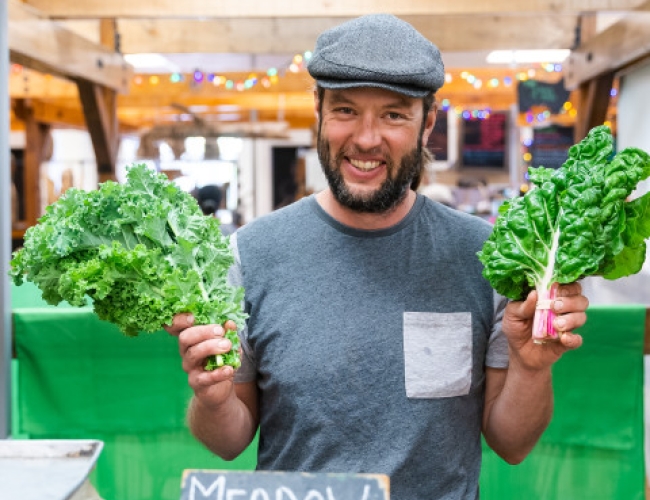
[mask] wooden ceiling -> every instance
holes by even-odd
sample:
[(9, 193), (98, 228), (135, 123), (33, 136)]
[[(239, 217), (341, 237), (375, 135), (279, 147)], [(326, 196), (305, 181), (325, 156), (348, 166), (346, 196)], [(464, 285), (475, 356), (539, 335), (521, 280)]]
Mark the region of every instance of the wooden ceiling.
[[(504, 108), (516, 101), (515, 85), (504, 85), (529, 68), (515, 67), (463, 66), (463, 60), (474, 61), (470, 56), (498, 49), (578, 49), (597, 32), (603, 13), (617, 16), (637, 10), (650, 10), (648, 0), (493, 0), (484, 3), (473, 0), (315, 0), (311, 2), (291, 0), (222, 2), (198, 0), (83, 0), (9, 0), (9, 40), (11, 61), (10, 90), (11, 98), (28, 100), (38, 121), (59, 125), (84, 126), (85, 119), (80, 102), (78, 78), (117, 89), (117, 117), (121, 130), (138, 130), (158, 123), (186, 119), (192, 114), (212, 122), (286, 121), (291, 127), (310, 127), (314, 120), (311, 77), (299, 66), (297, 73), (289, 70), (290, 57), (312, 49), (319, 32), (352, 17), (371, 12), (391, 12), (412, 24), (441, 48), (444, 58), (455, 63), (447, 66), (450, 80), (441, 91), (438, 99), (449, 99), (452, 106)], [(260, 83), (270, 67), (256, 66), (234, 72), (230, 67), (205, 67), (205, 79), (199, 84), (187, 73), (182, 82), (172, 82), (169, 74), (135, 74), (120, 56), (139, 53), (184, 54), (196, 61), (218, 54), (286, 55), (287, 66), (278, 68), (278, 80), (266, 87)], [(536, 79), (558, 80), (563, 75), (536, 68)], [(206, 81), (212, 73), (234, 82), (233, 88)], [(484, 83), (479, 89), (461, 76), (465, 70)], [(250, 88), (236, 87), (254, 76), (258, 79)], [(13, 119), (12, 128), (21, 128), (20, 120)], [(498, 85), (487, 85), (496, 79)]]

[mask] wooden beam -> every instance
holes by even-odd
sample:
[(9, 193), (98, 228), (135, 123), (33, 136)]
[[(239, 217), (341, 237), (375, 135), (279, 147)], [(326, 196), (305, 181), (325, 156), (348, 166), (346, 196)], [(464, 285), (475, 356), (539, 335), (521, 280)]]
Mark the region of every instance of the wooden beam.
[[(118, 144), (119, 144), (116, 90), (97, 84), (85, 79), (77, 79), (76, 82), (89, 134), (92, 142), (97, 164), (99, 181), (116, 180), (115, 169)], [(119, 51), (116, 29), (116, 23), (114, 19), (101, 19), (99, 29), (100, 44), (110, 50)]]
[(610, 94), (614, 79), (614, 73), (610, 72), (598, 76), (580, 86), (577, 109), (579, 109), (575, 126), (574, 139), (576, 143), (585, 138), (590, 129), (596, 126), (603, 124), (606, 119), (609, 106)]
[(122, 18), (242, 18), (256, 17), (267, 18), (292, 17), (336, 17), (357, 16), (373, 12), (390, 12), (396, 15), (424, 15), (469, 14), (522, 13), (535, 14), (551, 12), (577, 14), (582, 12), (633, 9), (641, 0), (576, 0), (560, 2), (548, 0), (492, 0), (488, 2), (478, 2), (474, 0), (438, 0), (434, 2), (418, 0), (375, 0), (371, 2), (364, 0), (325, 0), (309, 2), (298, 2), (294, 0), (275, 0), (271, 2), (260, 2), (256, 0), (209, 2), (202, 0), (150, 0), (146, 2), (127, 0), (113, 0), (109, 2), (102, 0), (26, 0), (26, 3), (58, 18), (99, 18), (103, 17)]
[(649, 55), (650, 51), (650, 1), (645, 1), (638, 10), (628, 14), (620, 20), (599, 34), (589, 39), (572, 53), (564, 64), (567, 88), (572, 89), (578, 88), (581, 84), (601, 74), (608, 72), (615, 72)]
[[(118, 20), (122, 51), (126, 53), (231, 53), (294, 54), (313, 49), (316, 39), (321, 32), (340, 23), (344, 19), (329, 17), (328, 18), (230, 19), (216, 20), (122, 19)], [(468, 17), (456, 16), (403, 16), (409, 22), (443, 51), (478, 51), (502, 49), (542, 49), (571, 48), (574, 43), (574, 33), (578, 16), (542, 14), (534, 16), (519, 16), (501, 15)]]
[(38, 99), (59, 98), (65, 98), (78, 99), (78, 93), (75, 84), (69, 80), (42, 73), (25, 68), (20, 68), (11, 72), (9, 76), (9, 93), (12, 98)]
[(9, 45), (11, 61), (32, 69), (68, 78), (80, 78), (97, 83), (121, 92), (127, 92), (131, 71), (121, 54), (90, 41), (72, 32), (38, 12), (16, 0), (9, 0), (8, 6), (9, 20)]
[(117, 40), (117, 24), (115, 18), (102, 18), (99, 23), (99, 43), (106, 48), (118, 52), (119, 48)]
[(77, 102), (70, 106), (62, 106), (49, 103), (45, 101), (33, 100), (31, 102), (34, 118), (37, 122), (47, 124), (53, 126), (63, 126), (77, 128), (81, 129), (86, 127), (85, 117)]

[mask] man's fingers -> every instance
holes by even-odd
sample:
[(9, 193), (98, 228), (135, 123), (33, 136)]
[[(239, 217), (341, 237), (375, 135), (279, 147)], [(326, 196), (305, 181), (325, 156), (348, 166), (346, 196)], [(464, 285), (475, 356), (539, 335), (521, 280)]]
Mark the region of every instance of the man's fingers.
[(564, 295), (560, 295), (553, 303), (553, 309), (557, 316), (554, 321), (554, 327), (560, 332), (570, 332), (583, 326), (587, 319), (586, 315), (586, 311), (589, 305), (588, 298), (580, 294), (582, 289), (579, 284), (575, 283), (570, 285), (578, 285), (573, 287), (568, 287), (563, 290)]
[(581, 346), (583, 341), (582, 336), (568, 332), (560, 334), (560, 341), (562, 345), (569, 349), (575, 349)]
[(207, 390), (210, 390), (215, 384), (233, 379), (234, 373), (234, 369), (230, 366), (225, 366), (212, 371), (196, 370), (188, 374), (188, 381), (191, 387), (193, 387), (196, 393), (199, 394)]
[(178, 334), (179, 344), (179, 349), (181, 356), (185, 356), (186, 351), (191, 347), (206, 341), (212, 340), (216, 338), (222, 339), (224, 335), (225, 331), (220, 325), (202, 325), (184, 329)]
[(197, 367), (203, 367), (205, 359), (212, 355), (223, 354), (229, 352), (232, 348), (232, 342), (224, 337), (225, 331), (223, 327), (218, 325), (203, 325), (185, 329), (178, 335), (179, 345), (179, 352), (183, 360), (183, 369), (187, 372)]
[(578, 296), (582, 294), (582, 285), (578, 282), (574, 282), (567, 284), (562, 284), (558, 286), (557, 296), (562, 297)]
[(585, 312), (575, 312), (571, 313), (565, 314), (558, 316), (554, 319), (553, 325), (558, 332), (570, 332), (574, 330), (579, 328), (584, 325), (587, 319)]
[(183, 369), (189, 373), (192, 369), (196, 369), (197, 367), (204, 368), (205, 360), (210, 356), (227, 353), (232, 349), (232, 344), (229, 340), (219, 337), (205, 340), (197, 344), (192, 345), (187, 348), (183, 357)]
[(507, 306), (511, 307), (514, 314), (518, 319), (527, 319), (531, 318), (534, 314), (536, 306), (537, 300), (537, 292), (533, 289), (523, 301), (518, 301), (512, 302)]
[(572, 295), (570, 296), (563, 296), (559, 297), (554, 301), (553, 306), (553, 310), (557, 313), (561, 314), (566, 312), (579, 311), (586, 311), (589, 305), (588, 297), (581, 295)]
[(177, 336), (184, 330), (194, 325), (194, 315), (187, 313), (182, 313), (174, 316), (171, 325), (165, 325), (164, 328), (169, 334)]

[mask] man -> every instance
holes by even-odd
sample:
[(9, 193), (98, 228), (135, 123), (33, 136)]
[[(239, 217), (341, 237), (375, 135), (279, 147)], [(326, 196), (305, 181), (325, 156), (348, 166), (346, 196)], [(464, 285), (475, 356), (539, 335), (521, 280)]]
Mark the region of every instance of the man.
[(250, 316), (242, 332), (243, 365), (235, 374), (229, 366), (209, 373), (202, 368), (206, 356), (229, 351), (222, 326), (193, 326), (193, 318), (180, 314), (168, 330), (178, 336), (183, 365), (195, 394), (187, 415), (192, 433), (216, 454), (231, 460), (244, 450), (260, 427), (258, 469), (382, 473), (390, 475), (392, 497), (400, 500), (477, 499), (482, 434), (498, 454), (513, 465), (524, 459), (548, 424), (552, 413), (551, 365), (566, 351), (580, 346), (582, 338), (569, 332), (584, 324), (587, 304), (578, 284), (563, 286), (555, 306), (562, 341), (539, 346), (530, 341), (536, 298), (534, 291), (525, 302), (502, 303), (482, 276), (476, 254), (492, 228), (482, 220), (435, 203), (415, 191), (422, 166), (422, 151), (435, 122), (434, 94), (444, 82), (444, 70), (438, 49), (407, 24), (389, 15), (369, 15), (343, 24), (320, 35), (308, 67), (317, 84), (315, 107), (318, 118), (318, 152), (330, 188), (245, 225), (232, 239), (236, 260), (230, 279), (246, 288), (245, 307)]
[(220, 187), (211, 183), (210, 185), (206, 185), (196, 190), (195, 196), (200, 207), (204, 215), (210, 215), (214, 216), (220, 207), (222, 198), (222, 192)]

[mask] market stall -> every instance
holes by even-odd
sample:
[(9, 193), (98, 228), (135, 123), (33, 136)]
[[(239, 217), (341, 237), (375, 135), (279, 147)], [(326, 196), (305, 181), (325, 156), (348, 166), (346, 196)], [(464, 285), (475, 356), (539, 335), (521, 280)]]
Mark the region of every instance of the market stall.
[[(217, 469), (252, 470), (255, 466), (255, 442), (236, 461), (226, 462), (209, 453), (190, 435), (185, 424), (185, 409), (191, 393), (180, 365), (176, 339), (163, 331), (133, 338), (123, 336), (114, 325), (100, 321), (89, 308), (53, 307), (43, 304), (36, 288), (29, 284), (14, 288), (13, 319), (17, 369), (14, 386), (14, 433), (17, 438), (44, 439), (98, 439), (106, 443), (91, 479), (104, 499), (139, 500), (177, 500), (183, 469)], [(563, 357), (554, 368), (555, 412), (553, 421), (530, 456), (520, 466), (510, 467), (485, 446), (481, 486), (482, 498), (491, 500), (588, 498), (592, 500), (631, 500), (644, 498), (643, 352), (647, 309), (642, 305), (596, 306), (589, 308), (587, 325), (581, 331), (585, 339), (584, 347)]]

